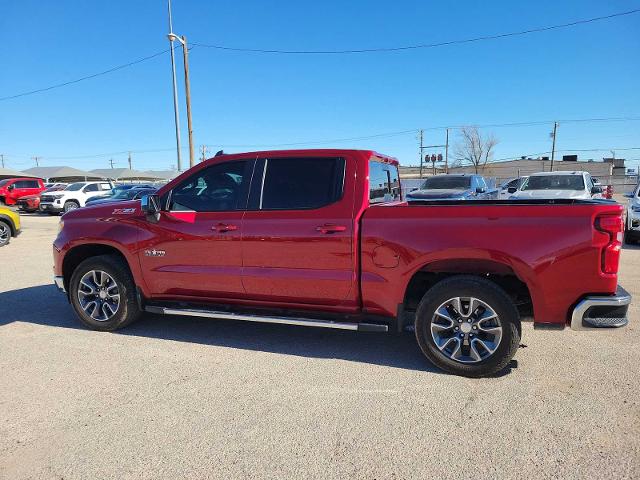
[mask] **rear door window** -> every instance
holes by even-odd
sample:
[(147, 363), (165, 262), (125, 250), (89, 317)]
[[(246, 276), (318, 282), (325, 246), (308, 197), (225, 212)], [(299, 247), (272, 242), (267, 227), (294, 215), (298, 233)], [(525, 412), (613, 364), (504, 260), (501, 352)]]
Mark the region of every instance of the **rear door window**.
[(343, 197), (345, 162), (343, 158), (269, 158), (264, 161), (263, 185), (258, 208), (265, 210), (288, 210), (315, 209), (334, 203)]

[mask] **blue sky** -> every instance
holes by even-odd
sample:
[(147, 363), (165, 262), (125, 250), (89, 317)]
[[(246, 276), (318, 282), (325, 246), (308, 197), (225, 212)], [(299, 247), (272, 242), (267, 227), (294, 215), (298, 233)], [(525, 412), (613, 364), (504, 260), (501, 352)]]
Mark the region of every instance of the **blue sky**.
[[(195, 144), (231, 152), (258, 149), (252, 146), (341, 139), (445, 125), (490, 124), (561, 119), (640, 116), (640, 13), (572, 28), (484, 42), (391, 53), (298, 56), (231, 52), (195, 47), (190, 56)], [(192, 42), (265, 49), (330, 49), (371, 48), (446, 41), (558, 24), (639, 8), (640, 1), (468, 1), (446, 2), (418, 1), (245, 1), (227, 2), (173, 0), (174, 30)], [(42, 156), (41, 165), (65, 164), (87, 169), (108, 167), (109, 152), (169, 149), (175, 146), (169, 54), (135, 66), (66, 87), (0, 102), (0, 150), (10, 168), (24, 169), (35, 165), (30, 156)], [(5, 41), (0, 53), (0, 97), (79, 78), (168, 48), (165, 1), (48, 1), (2, 2), (0, 24)], [(640, 121), (596, 123), (560, 123), (557, 149), (625, 148), (640, 147)], [(550, 151), (550, 125), (486, 128), (500, 139), (494, 158)], [(412, 132), (393, 136), (304, 146), (371, 148), (398, 157), (403, 164), (417, 163), (416, 135)], [(135, 169), (165, 169), (175, 164), (175, 151), (133, 153)], [(444, 143), (443, 130), (426, 130), (425, 143)], [(183, 146), (187, 138), (183, 91), (180, 96)], [(640, 160), (640, 150), (618, 151), (617, 156)], [(126, 166), (126, 154), (112, 155), (116, 166)], [(600, 158), (609, 152), (580, 153), (580, 158)], [(180, 54), (177, 73), (183, 73)], [(182, 162), (189, 162), (185, 147)]]

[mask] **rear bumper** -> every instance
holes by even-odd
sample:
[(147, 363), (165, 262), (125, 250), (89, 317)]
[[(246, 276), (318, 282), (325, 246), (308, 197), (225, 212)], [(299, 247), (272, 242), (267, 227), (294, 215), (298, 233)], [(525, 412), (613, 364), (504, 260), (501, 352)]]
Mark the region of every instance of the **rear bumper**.
[(588, 330), (600, 328), (616, 328), (625, 326), (628, 322), (627, 314), (628, 308), (632, 298), (630, 294), (620, 286), (618, 286), (615, 295), (589, 296), (585, 297), (578, 302), (573, 311), (571, 319), (571, 328), (574, 330)]

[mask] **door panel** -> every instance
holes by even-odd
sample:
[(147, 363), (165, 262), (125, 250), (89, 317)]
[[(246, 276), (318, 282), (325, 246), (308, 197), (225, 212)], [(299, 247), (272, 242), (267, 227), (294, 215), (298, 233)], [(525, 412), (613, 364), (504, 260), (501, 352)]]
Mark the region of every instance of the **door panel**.
[(161, 212), (158, 222), (150, 224), (148, 238), (142, 240), (139, 256), (146, 284), (154, 297), (176, 297), (236, 298), (243, 296), (244, 290), (241, 279), (242, 267), (242, 251), (241, 246), (242, 222), (248, 194), (248, 185), (254, 161), (240, 160), (220, 163), (198, 169), (190, 176), (173, 189), (167, 196), (168, 211)]
[[(184, 212), (162, 212), (158, 223), (149, 225), (150, 238), (143, 242), (140, 254), (140, 259), (148, 288), (154, 296), (186, 296), (219, 298), (236, 297), (244, 293), (241, 280), (241, 253), (242, 211), (226, 212)], [(219, 224), (235, 226), (236, 230), (220, 231)]]
[[(263, 184), (259, 171), (264, 176), (264, 188), (257, 209), (246, 213), (244, 218), (242, 242), (243, 256), (243, 283), (248, 299), (269, 302), (325, 306), (344, 306), (346, 310), (357, 306), (356, 259), (354, 249), (353, 190), (342, 192), (342, 180), (355, 176), (355, 165), (346, 159), (340, 159), (331, 173), (313, 162), (321, 162), (322, 158), (267, 159), (257, 166), (255, 175)], [(339, 181), (340, 192), (335, 192), (336, 197), (329, 205), (321, 205), (323, 196), (332, 196), (332, 192), (322, 192), (317, 188), (328, 187)], [(299, 209), (287, 208), (298, 202)], [(317, 185), (309, 183), (309, 176)], [(346, 182), (353, 188), (354, 182)], [(339, 179), (334, 178), (339, 171)]]

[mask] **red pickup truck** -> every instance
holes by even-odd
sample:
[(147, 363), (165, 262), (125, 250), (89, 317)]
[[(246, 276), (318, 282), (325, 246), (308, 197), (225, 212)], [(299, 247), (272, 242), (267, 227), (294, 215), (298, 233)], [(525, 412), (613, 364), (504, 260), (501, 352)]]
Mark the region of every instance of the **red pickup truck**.
[(196, 166), (144, 199), (80, 209), (64, 214), (54, 246), (55, 284), (67, 295), (81, 322), (95, 330), (116, 330), (147, 312), (367, 331), (414, 331), (421, 350), (431, 362), (449, 372), (469, 376), (484, 376), (504, 369), (517, 350), (521, 334), (520, 316), (534, 316), (534, 327), (583, 329), (625, 326), (630, 296), (616, 284), (622, 233), (622, 206), (607, 200), (536, 200), (403, 202), (396, 159), (370, 151), (352, 150), (301, 150), (257, 152), (217, 156)]

